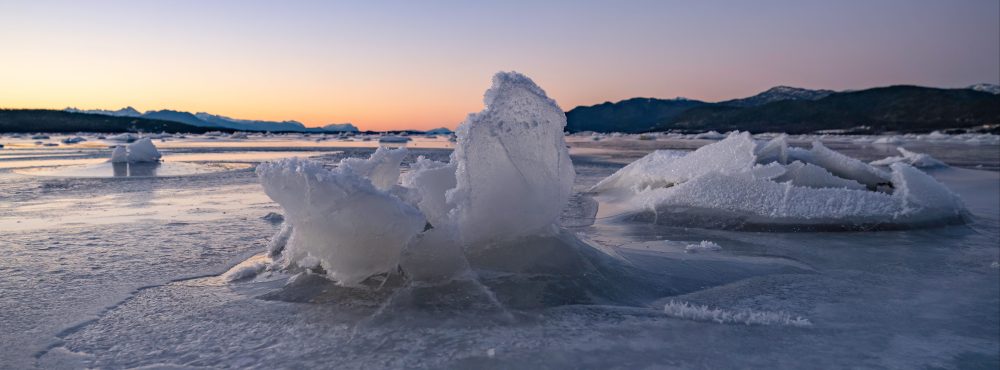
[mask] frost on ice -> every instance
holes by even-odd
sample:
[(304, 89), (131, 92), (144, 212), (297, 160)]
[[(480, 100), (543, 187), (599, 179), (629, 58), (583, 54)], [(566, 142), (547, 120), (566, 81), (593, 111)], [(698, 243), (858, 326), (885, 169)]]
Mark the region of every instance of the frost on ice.
[(111, 157), (110, 162), (115, 163), (138, 163), (157, 162), (163, 157), (149, 138), (143, 138), (125, 146), (116, 146), (113, 151)]
[(269, 246), (270, 254), (283, 258), (286, 264), (317, 265), (332, 279), (344, 285), (355, 285), (374, 275), (393, 272), (399, 265), (412, 280), (435, 281), (458, 277), (468, 270), (467, 252), (515, 239), (549, 232), (569, 197), (575, 175), (563, 137), (566, 120), (562, 109), (525, 75), (502, 72), (493, 77), (493, 86), (484, 94), (485, 110), (471, 115), (457, 129), (457, 145), (448, 164), (419, 157), (407, 173), (400, 179), (400, 164), (407, 150), (380, 148), (368, 159), (351, 158), (343, 160), (332, 170), (317, 162), (295, 159), (262, 164), (256, 169), (266, 193), (284, 208), (287, 224)]
[(831, 150), (818, 141), (809, 149), (789, 147), (782, 135), (767, 143), (756, 144), (748, 133), (734, 133), (722, 141), (707, 145), (685, 156), (654, 152), (611, 175), (592, 188), (602, 202), (601, 207), (611, 208), (617, 216), (661, 223), (687, 223), (705, 227), (731, 228), (788, 226), (842, 229), (867, 228), (873, 226), (898, 227), (960, 221), (964, 214), (964, 206), (956, 195), (928, 175), (906, 163), (893, 163), (888, 172)]

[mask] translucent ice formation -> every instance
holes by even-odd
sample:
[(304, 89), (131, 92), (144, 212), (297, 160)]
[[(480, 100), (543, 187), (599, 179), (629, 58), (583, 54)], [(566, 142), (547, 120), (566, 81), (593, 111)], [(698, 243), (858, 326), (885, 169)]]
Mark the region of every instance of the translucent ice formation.
[(286, 221), (292, 228), (283, 252), (287, 263), (297, 263), (315, 258), (331, 278), (348, 285), (357, 284), (369, 276), (394, 269), (404, 246), (425, 227), (425, 219), (417, 209), (389, 193), (376, 187), (370, 179), (361, 175), (386, 175), (375, 170), (389, 156), (377, 153), (365, 163), (343, 161), (338, 168), (331, 170), (324, 168), (321, 163), (294, 158), (258, 165), (257, 173), (267, 195), (280, 204), (285, 211)]
[(655, 152), (627, 166), (597, 184), (592, 190), (597, 193), (602, 207), (610, 208), (619, 216), (661, 223), (690, 224), (705, 227), (733, 228), (782, 226), (851, 229), (878, 226), (894, 227), (950, 222), (963, 219), (964, 207), (958, 197), (928, 175), (904, 163), (893, 163), (888, 173), (829, 149), (815, 141), (811, 150), (787, 147), (783, 136), (757, 146), (747, 133), (734, 133), (722, 141), (705, 146), (683, 157), (670, 156)]
[(116, 146), (112, 153), (110, 162), (115, 163), (130, 163), (153, 162), (157, 162), (163, 157), (149, 138), (143, 138), (125, 146)]
[(520, 74), (502, 72), (493, 77), (493, 85), (485, 94), (485, 110), (469, 116), (457, 129), (457, 145), (448, 164), (419, 157), (401, 179), (400, 166), (407, 149), (390, 150), (381, 146), (369, 159), (346, 158), (332, 171), (315, 162), (293, 159), (259, 165), (257, 171), (266, 193), (285, 209), (287, 224), (269, 246), (270, 253), (303, 268), (321, 267), (329, 277), (344, 285), (355, 285), (374, 275), (393, 272), (398, 265), (412, 280), (433, 282), (459, 277), (469, 270), (466, 253), (510, 244), (512, 240), (549, 233), (570, 195), (575, 174), (563, 136), (566, 120), (562, 109), (528, 78)]
[(456, 224), (460, 239), (465, 245), (479, 245), (538, 233), (556, 220), (570, 195), (575, 174), (564, 139), (565, 115), (560, 107), (526, 76), (514, 72), (508, 73), (500, 72), (493, 77), (493, 85), (484, 95), (485, 110), (468, 117), (457, 129), (457, 144), (452, 156), (452, 162), (456, 164), (456, 187), (447, 194), (448, 203), (453, 209), (452, 221)]

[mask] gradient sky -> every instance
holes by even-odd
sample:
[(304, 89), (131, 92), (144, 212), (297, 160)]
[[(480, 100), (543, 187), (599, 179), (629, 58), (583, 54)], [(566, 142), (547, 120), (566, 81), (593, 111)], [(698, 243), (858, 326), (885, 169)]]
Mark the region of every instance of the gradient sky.
[(215, 1), (211, 0), (103, 1), (0, 0), (0, 108), (119, 108), (130, 104), (140, 110), (163, 109), (210, 112), (239, 118), (301, 121), (310, 126), (346, 122), (371, 130), (412, 128), (455, 127), (468, 113), (482, 110), (482, 94), (496, 70), (515, 70), (529, 75), (566, 109), (639, 96), (668, 98), (679, 96), (710, 101), (747, 96), (779, 84), (811, 88), (852, 89), (894, 84), (960, 87), (982, 82), (1000, 83), (1000, 0), (714, 1), (353, 1)]

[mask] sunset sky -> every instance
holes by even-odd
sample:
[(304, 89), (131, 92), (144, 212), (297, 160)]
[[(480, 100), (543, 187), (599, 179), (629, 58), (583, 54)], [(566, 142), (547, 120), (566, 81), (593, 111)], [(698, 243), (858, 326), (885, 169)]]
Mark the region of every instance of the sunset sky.
[(482, 110), (482, 94), (496, 70), (515, 70), (529, 75), (566, 109), (639, 96), (669, 98), (679, 96), (710, 101), (747, 96), (779, 84), (811, 88), (854, 89), (893, 84), (961, 87), (976, 83), (1000, 83), (1000, 0), (760, 1), (364, 1), (350, 2), (318, 1), (0, 1), (0, 108), (117, 108), (131, 105), (140, 110), (167, 109), (212, 113), (247, 119), (298, 120), (309, 126), (347, 122), (369, 130), (454, 127), (469, 113)]

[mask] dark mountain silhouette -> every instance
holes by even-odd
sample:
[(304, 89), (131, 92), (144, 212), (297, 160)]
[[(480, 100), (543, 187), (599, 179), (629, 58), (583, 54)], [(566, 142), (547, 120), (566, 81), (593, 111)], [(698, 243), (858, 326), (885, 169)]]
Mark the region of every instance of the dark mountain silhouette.
[(135, 132), (139, 131), (148, 132), (197, 133), (219, 130), (218, 128), (199, 127), (171, 121), (134, 117), (87, 113), (77, 113), (58, 110), (26, 109), (0, 109), (0, 132)]
[[(588, 107), (577, 107), (567, 113), (567, 129), (571, 132), (587, 131), (610, 132), (639, 132), (672, 130), (696, 132), (711, 130), (724, 131), (739, 129), (754, 132), (808, 133), (824, 130), (843, 130), (861, 133), (875, 133), (888, 131), (911, 132), (924, 132), (941, 129), (960, 128), (1000, 123), (1000, 96), (977, 89), (944, 89), (913, 86), (891, 86), (848, 92), (826, 93), (822, 90), (797, 91), (793, 94), (767, 94), (775, 89), (749, 98), (713, 103), (690, 101), (686, 105), (674, 100), (634, 99)], [(783, 95), (784, 99), (762, 102)], [(817, 92), (824, 96), (814, 99)]]
[(598, 105), (577, 107), (567, 112), (567, 131), (572, 132), (587, 131), (610, 132), (640, 132), (652, 130), (664, 122), (670, 122), (677, 116), (689, 109), (710, 104), (701, 101), (682, 99), (674, 99), (668, 100), (648, 98), (634, 98), (614, 103), (607, 102)]
[(749, 107), (758, 106), (778, 101), (795, 100), (817, 100), (828, 96), (835, 92), (831, 90), (813, 90), (801, 88), (785, 86), (776, 86), (761, 93), (750, 97), (725, 101), (718, 104), (741, 107)]

